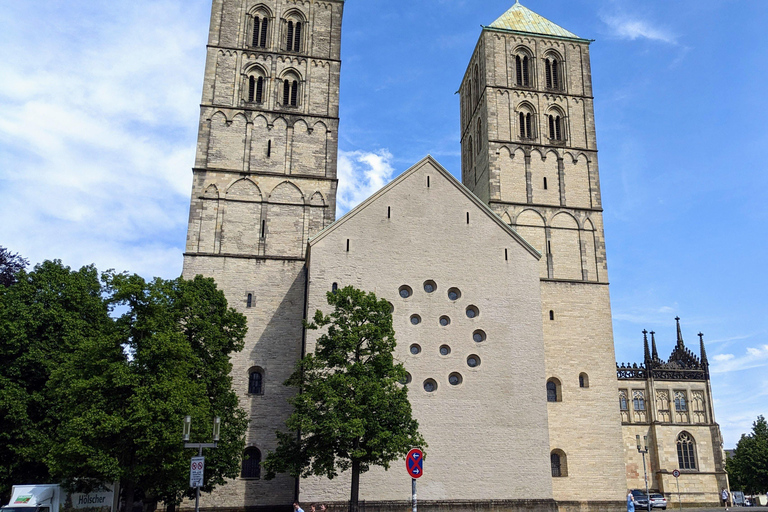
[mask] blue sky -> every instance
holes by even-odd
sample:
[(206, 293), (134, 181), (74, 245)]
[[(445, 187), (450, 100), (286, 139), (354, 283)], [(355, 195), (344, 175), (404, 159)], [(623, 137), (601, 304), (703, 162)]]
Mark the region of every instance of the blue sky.
[[(761, 0), (648, 0), (526, 0), (523, 4), (584, 38), (593, 39), (592, 64), (601, 177), (617, 357), (621, 362), (642, 360), (642, 329), (655, 330), (663, 358), (674, 345), (674, 317), (680, 314), (686, 341), (697, 351), (696, 333), (704, 331), (712, 367), (716, 414), (729, 448), (760, 414), (768, 414), (768, 324), (766, 254), (768, 247), (768, 179), (762, 154), (768, 142), (765, 53), (768, 46), (768, 3)], [(71, 266), (86, 264), (170, 278), (181, 272), (210, 4), (208, 0), (0, 0), (0, 243), (36, 261), (58, 257)], [(344, 18), (340, 147), (340, 209), (346, 211), (428, 153), (459, 177), (459, 126), (457, 89), (480, 31), (510, 7), (514, 0), (348, 0)]]

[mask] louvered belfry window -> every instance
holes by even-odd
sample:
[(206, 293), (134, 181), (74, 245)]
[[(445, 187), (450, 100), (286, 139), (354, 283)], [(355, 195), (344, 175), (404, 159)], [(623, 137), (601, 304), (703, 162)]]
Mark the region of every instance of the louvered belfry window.
[(294, 52), (299, 52), (301, 48), (302, 23), (298, 21), (288, 21), (286, 50)]
[(300, 51), (301, 47), (302, 22), (296, 22), (295, 29), (293, 51), (298, 52)]
[(294, 29), (294, 22), (292, 21), (288, 21), (286, 48), (289, 51), (293, 51)]
[(258, 103), (262, 103), (263, 101), (264, 77), (259, 77), (256, 82), (255, 101)]
[(259, 17), (255, 17), (253, 25), (252, 44), (253, 47), (258, 47), (260, 42), (261, 25), (261, 21)]
[(549, 89), (560, 90), (559, 64), (557, 59), (552, 58), (552, 59), (545, 59), (546, 83), (546, 87)]
[(252, 102), (255, 100), (256, 90), (256, 79), (254, 76), (250, 76), (249, 78), (248, 93), (248, 102)]
[(283, 100), (282, 104), (286, 106), (290, 104), (290, 84), (289, 80), (285, 79), (283, 83)]
[(528, 87), (530, 86), (529, 63), (529, 59), (528, 56), (524, 56), (522, 60), (523, 76), (523, 86)]
[(269, 22), (266, 16), (262, 18), (255, 16), (254, 19), (252, 39), (251, 47), (257, 47), (266, 48), (267, 44), (267, 34), (268, 26)]
[(298, 81), (294, 80), (291, 86), (291, 90), (290, 105), (295, 107), (298, 103)]

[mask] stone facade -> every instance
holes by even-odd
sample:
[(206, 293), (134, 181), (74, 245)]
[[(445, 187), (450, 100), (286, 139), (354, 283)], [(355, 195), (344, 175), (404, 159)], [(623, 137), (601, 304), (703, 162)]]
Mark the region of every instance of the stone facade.
[(598, 168), (588, 41), (574, 37), (538, 35), (508, 29), (484, 27), (461, 85), (462, 175), (463, 184), (489, 204), (493, 211), (529, 241), (542, 255), (539, 265), (547, 378), (557, 386), (558, 400), (549, 403), (550, 450), (559, 454), (564, 467), (561, 478), (552, 478), (555, 500), (620, 500), (625, 494), (624, 466), (621, 428), (611, 407), (605, 407), (615, 393), (614, 352)]
[[(199, 274), (214, 277), (231, 305), (246, 315), (249, 329), (244, 350), (233, 358), (233, 378), (243, 406), (252, 414), (246, 446), (257, 460), (275, 448), (275, 431), (284, 429), (291, 390), (282, 385), (306, 350), (312, 350), (317, 334), (301, 327), (307, 312), (326, 308), (325, 293), (334, 286), (354, 285), (392, 301), (399, 357), (411, 374), (410, 397), (428, 447), (427, 472), (419, 487), (422, 508), (434, 511), (482, 510), (597, 511), (618, 509), (627, 489), (643, 487), (634, 436), (650, 436), (652, 487), (670, 496), (678, 439), (683, 430), (695, 440), (696, 466), (680, 478), (683, 501), (709, 504), (720, 486), (727, 485), (708, 379), (647, 379), (640, 369), (615, 367), (588, 43), (517, 4), (482, 32), (461, 86), (462, 185), (431, 158), (424, 159), (335, 224), (341, 24), (344, 0), (213, 0), (184, 270), (187, 279)], [(288, 510), (297, 493), (303, 500), (327, 502), (340, 511), (350, 491), (348, 474), (333, 480), (261, 479), (257, 468), (202, 498), (203, 508), (223, 510)], [(361, 477), (361, 496), (368, 511), (402, 510), (411, 482), (397, 462), (388, 473), (376, 467)], [(615, 409), (618, 371), (619, 396), (641, 391), (653, 410)], [(686, 413), (666, 408), (681, 392), (692, 406)], [(645, 368), (656, 363), (655, 349)]]

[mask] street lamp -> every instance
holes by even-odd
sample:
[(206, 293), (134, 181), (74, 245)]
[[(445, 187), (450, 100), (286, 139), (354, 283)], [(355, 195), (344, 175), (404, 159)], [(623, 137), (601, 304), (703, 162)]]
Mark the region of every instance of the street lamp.
[(640, 435), (636, 435), (637, 452), (642, 454), (643, 462), (644, 474), (645, 486), (646, 490), (647, 508), (648, 512), (652, 511), (651, 510), (651, 503), (649, 491), (647, 474), (645, 456), (648, 452), (647, 436), (643, 436), (643, 443), (641, 446)]
[[(189, 443), (191, 430), (191, 416), (187, 415), (183, 421), (183, 435), (184, 447), (188, 449), (193, 448), (198, 449), (198, 457), (203, 457), (203, 448), (217, 448), (218, 442), (220, 439), (220, 431), (221, 421), (220, 417), (215, 417), (213, 424), (213, 443)], [(200, 485), (195, 484), (196, 493), (195, 506), (195, 511), (199, 512)]]

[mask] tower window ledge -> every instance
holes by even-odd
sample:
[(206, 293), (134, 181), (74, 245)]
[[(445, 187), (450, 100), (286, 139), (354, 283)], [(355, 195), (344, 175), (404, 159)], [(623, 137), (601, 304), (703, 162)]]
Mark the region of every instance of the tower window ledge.
[(563, 88), (557, 87), (546, 87), (545, 90), (549, 92), (557, 92), (557, 93), (561, 92), (565, 92)]
[(550, 145), (565, 146), (567, 142), (566, 140), (550, 139), (548, 139), (548, 141)]
[(534, 137), (519, 137), (520, 141), (525, 142), (531, 143), (536, 141), (536, 138)]

